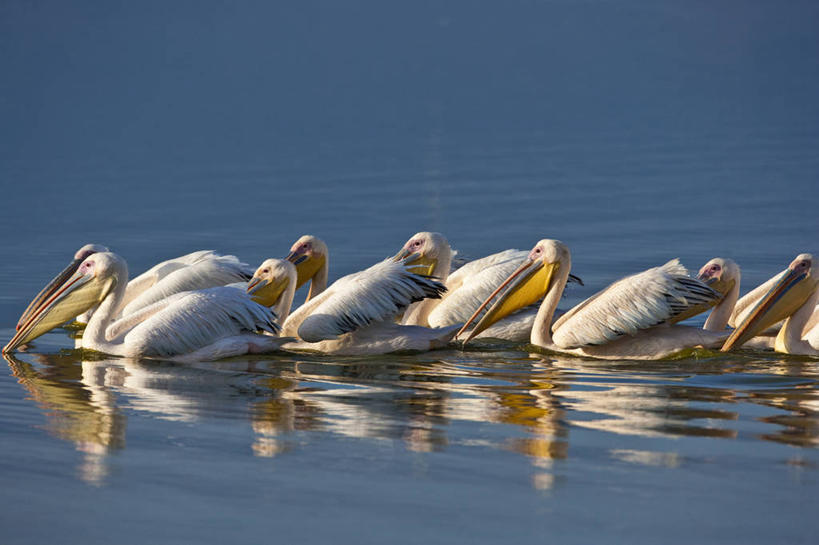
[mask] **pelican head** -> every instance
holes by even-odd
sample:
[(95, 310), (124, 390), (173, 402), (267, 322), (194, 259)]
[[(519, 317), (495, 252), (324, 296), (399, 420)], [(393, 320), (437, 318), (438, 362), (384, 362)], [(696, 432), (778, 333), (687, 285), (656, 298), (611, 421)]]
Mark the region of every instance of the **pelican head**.
[(452, 251), (447, 239), (441, 234), (436, 232), (419, 232), (411, 237), (394, 257), (394, 262), (403, 261), (411, 272), (427, 276), (434, 276), (442, 278), (446, 275), (441, 273), (446, 261), (447, 273)]
[(19, 331), (23, 324), (28, 321), (33, 311), (43, 303), (49, 296), (53, 294), (56, 288), (63, 283), (74, 274), (82, 262), (88, 257), (96, 253), (109, 251), (107, 247), (96, 244), (86, 244), (75, 252), (73, 260), (39, 292), (27, 307), (20, 317), (16, 326), (16, 330)]
[(786, 270), (781, 273), (772, 287), (757, 303), (753, 309), (731, 334), (722, 347), (721, 351), (727, 351), (740, 346), (748, 340), (772, 325), (788, 317), (801, 307), (814, 292), (819, 284), (819, 280), (811, 275), (812, 255), (804, 253), (797, 256), (790, 264)]
[(279, 259), (267, 259), (260, 265), (247, 285), (247, 292), (253, 300), (269, 308), (275, 305), (289, 285), (296, 284), (298, 275), (296, 267), (290, 261)]
[(536, 244), (522, 264), (489, 296), (464, 325), (455, 337), (460, 336), (492, 300), (498, 293), (502, 294), (475, 326), (465, 340), (464, 344), (496, 322), (514, 312), (536, 302), (549, 292), (559, 287), (562, 291), (563, 286), (557, 281), (559, 269), (563, 269), (564, 284), (571, 266), (571, 256), (568, 247), (560, 241), (549, 239), (543, 239)]
[(123, 259), (115, 254), (107, 252), (100, 252), (92, 254), (81, 262), (73, 274), (53, 288), (40, 304), (35, 307), (9, 343), (3, 348), (3, 352), (11, 352), (19, 346), (28, 342), (61, 325), (102, 302), (105, 298), (116, 286), (120, 279), (127, 279), (127, 267)]
[(716, 291), (725, 295), (736, 285), (740, 277), (740, 268), (732, 259), (718, 257), (710, 260), (700, 269), (697, 278), (704, 283)]
[(309, 235), (304, 235), (297, 240), (292, 246), (286, 260), (295, 265), (297, 273), (297, 281), (296, 290), (315, 276), (324, 268), (327, 263), (328, 255), (328, 248), (325, 242), (315, 236)]

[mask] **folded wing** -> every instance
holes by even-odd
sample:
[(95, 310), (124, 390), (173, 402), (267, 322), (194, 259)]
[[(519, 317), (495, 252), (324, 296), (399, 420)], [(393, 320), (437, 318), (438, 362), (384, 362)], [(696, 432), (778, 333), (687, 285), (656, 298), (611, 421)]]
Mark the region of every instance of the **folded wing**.
[(342, 334), (376, 322), (392, 320), (410, 304), (428, 298), (439, 298), (447, 290), (442, 284), (430, 278), (411, 273), (401, 264), (388, 259), (363, 271), (343, 277), (334, 283), (323, 293), (306, 305), (305, 311), (299, 310), (291, 317), (301, 321), (303, 312), (309, 312), (298, 327), (298, 336), (309, 343), (332, 339)]
[(704, 310), (720, 301), (721, 295), (703, 283), (688, 276), (686, 269), (675, 259), (666, 264), (620, 280), (576, 306), (553, 324), (553, 342), (560, 348), (574, 348), (591, 345), (601, 345), (625, 335), (633, 335), (641, 330), (665, 323), (675, 323)]

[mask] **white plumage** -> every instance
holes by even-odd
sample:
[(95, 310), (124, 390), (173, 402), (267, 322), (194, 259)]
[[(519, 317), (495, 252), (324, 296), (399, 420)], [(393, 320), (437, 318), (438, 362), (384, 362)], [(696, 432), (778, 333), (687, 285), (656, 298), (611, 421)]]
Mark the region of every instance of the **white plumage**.
[[(310, 350), (343, 355), (380, 354), (397, 351), (421, 351), (445, 345), (453, 336), (458, 327), (430, 329), (425, 327), (405, 326), (394, 323), (395, 318), (412, 303), (430, 297), (438, 297), (446, 290), (442, 284), (430, 278), (411, 273), (403, 263), (386, 260), (365, 270), (343, 277), (289, 315), (283, 326), (283, 336), (297, 336), (300, 342), (285, 344), (284, 349)], [(282, 296), (291, 300), (295, 285), (290, 281)]]
[[(225, 285), (238, 282), (244, 282), (252, 276), (252, 269), (233, 255), (223, 256), (211, 250), (201, 250), (161, 262), (129, 281), (117, 315), (124, 317), (130, 315), (151, 304), (176, 293)], [(86, 245), (77, 252), (76, 256), (83, 255), (83, 259), (94, 253), (108, 251), (107, 248), (96, 245)], [(93, 312), (92, 308), (75, 319), (81, 323), (87, 323)]]
[(664, 265), (620, 280), (582, 303), (553, 323), (553, 316), (571, 270), (571, 256), (567, 247), (558, 241), (545, 239), (536, 245), (525, 262), (505, 281), (506, 288), (473, 330), (473, 334), (482, 331), (520, 305), (527, 305), (545, 295), (535, 318), (530, 337), (531, 343), (554, 351), (605, 359), (658, 359), (687, 348), (698, 346), (715, 347), (727, 337), (727, 332), (706, 330), (672, 324), (720, 300), (723, 296), (698, 280), (685, 276), (686, 270), (675, 259)]
[(619, 280), (571, 309), (553, 324), (553, 342), (560, 348), (575, 348), (584, 346), (605, 344), (625, 335), (634, 335), (639, 331), (658, 325), (675, 323), (676, 319), (695, 307), (715, 304), (722, 298), (720, 294), (701, 282), (688, 276), (688, 271), (675, 259), (665, 264)]
[[(127, 266), (122, 258), (113, 253), (103, 252), (88, 257), (71, 277), (55, 290), (55, 295), (44, 305), (36, 309), (26, 328), (31, 328), (51, 314), (58, 316), (82, 305), (86, 308), (98, 305), (86, 328), (81, 341), (82, 348), (120, 356), (133, 357), (149, 357), (187, 361), (192, 360), (215, 359), (242, 354), (275, 350), (288, 339), (259, 335), (255, 331), (279, 332), (273, 311), (253, 301), (244, 292), (228, 287), (218, 287), (176, 294), (141, 309), (139, 319), (125, 325), (119, 323), (112, 329), (116, 334), (112, 339), (105, 334), (125, 295), (127, 280)], [(26, 334), (26, 329), (19, 331), (20, 338), (15, 343), (20, 343)], [(69, 310), (61, 309), (65, 305)]]
[[(154, 304), (154, 313), (122, 336), (121, 341), (127, 348), (126, 356), (141, 356), (170, 357), (194, 352), (218, 340), (261, 330), (276, 334), (281, 329), (275, 322), (275, 315), (270, 309), (254, 303), (241, 291), (227, 287), (216, 287), (202, 290), (179, 293)], [(121, 339), (114, 338), (113, 343)]]
[(285, 324), (285, 332), (296, 326), (299, 338), (309, 342), (333, 339), (340, 335), (373, 323), (392, 319), (411, 303), (430, 297), (439, 297), (446, 290), (441, 284), (431, 279), (410, 273), (403, 264), (394, 262), (388, 259), (360, 272), (348, 275), (336, 281), (325, 291), (300, 308), (290, 316)]
[[(441, 233), (419, 232), (412, 236), (403, 247), (395, 259), (406, 259), (410, 265), (420, 268), (426, 268), (428, 274), (444, 279), (448, 291), (441, 300), (430, 299), (414, 304), (404, 315), (402, 324), (436, 327), (448, 327), (466, 322), (481, 304), (525, 259), (529, 252), (513, 249), (504, 250), (464, 264), (453, 272), (455, 252)], [(536, 309), (522, 309), (479, 334), (482, 337), (491, 337), (516, 341), (525, 340), (529, 336)]]
[(518, 250), (506, 250), (478, 260), (470, 262), (450, 275), (446, 282), (448, 293), (430, 313), (428, 320), (430, 326), (439, 327), (465, 323), (486, 298), (521, 264), (529, 252)]
[[(408, 240), (395, 258), (405, 258), (417, 267), (429, 266), (430, 273), (445, 280), (447, 292), (441, 300), (430, 299), (415, 304), (405, 313), (402, 323), (408, 325), (418, 325), (434, 327), (447, 327), (467, 322), (481, 305), (515, 269), (523, 263), (529, 252), (515, 249), (508, 249), (464, 264), (453, 272), (449, 272), (455, 265), (454, 256), (458, 253), (451, 249), (446, 238), (439, 233), (419, 232)], [(505, 317), (476, 336), (484, 338), (494, 338), (519, 342), (528, 340), (537, 310), (537, 305), (531, 305)], [(574, 281), (582, 283), (577, 277), (570, 277)], [(485, 314), (485, 309), (478, 314), (478, 318)], [(562, 314), (562, 310), (555, 310), (558, 315)]]
[[(498, 265), (502, 265), (508, 268), (510, 264), (514, 264), (507, 274), (507, 276), (528, 256), (528, 251), (513, 249), (508, 249), (466, 263), (462, 266), (450, 273), (446, 279), (445, 284), (450, 293), (453, 293), (472, 278), (476, 277), (487, 269), (492, 268)], [(500, 282), (486, 294), (488, 296)], [(501, 281), (506, 278), (504, 276)]]
[[(248, 280), (252, 275), (252, 271), (247, 264), (240, 262), (234, 255), (222, 256), (209, 251), (195, 253), (202, 255), (195, 261), (187, 264), (177, 260), (172, 264), (168, 262), (161, 264), (161, 268), (155, 267), (137, 278), (139, 279), (150, 273), (149, 278), (153, 278), (154, 282), (146, 289), (134, 297), (122, 310), (122, 315), (126, 316), (167, 297), (174, 294), (194, 290), (199, 290)], [(130, 281), (126, 295), (132, 290)]]

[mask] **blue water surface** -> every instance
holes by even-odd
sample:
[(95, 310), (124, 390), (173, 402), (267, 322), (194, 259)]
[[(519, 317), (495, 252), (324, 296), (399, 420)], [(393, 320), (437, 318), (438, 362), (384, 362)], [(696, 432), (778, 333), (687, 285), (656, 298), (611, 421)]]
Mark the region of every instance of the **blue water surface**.
[[(296, 237), (309, 232), (328, 241), (332, 279), (363, 268), (395, 252), (417, 230), (440, 230), (466, 259), (555, 237), (570, 245), (574, 270), (587, 284), (568, 291), (567, 307), (621, 277), (678, 257), (694, 271), (715, 255), (733, 258), (742, 266), (744, 292), (785, 268), (797, 253), (818, 251), (819, 205), (819, 4), (812, 2), (626, 0), (473, 2), (215, 2), (10, 1), (0, 3), (0, 171), (5, 211), (0, 217), (0, 336), (5, 344), (28, 301), (87, 241), (105, 244), (126, 258), (134, 274), (163, 259), (204, 248), (234, 254), (254, 266), (267, 257), (283, 257)], [(356, 359), (287, 354), (195, 365), (98, 359), (74, 350), (68, 331), (56, 330), (12, 358), (0, 378), (0, 530), (3, 543), (223, 543), (227, 542), (490, 543), (538, 539), (566, 543), (813, 543), (819, 527), (814, 513), (819, 484), (819, 368), (815, 359), (745, 352), (729, 356), (708, 354), (649, 364), (557, 358), (506, 342), (408, 355)]]

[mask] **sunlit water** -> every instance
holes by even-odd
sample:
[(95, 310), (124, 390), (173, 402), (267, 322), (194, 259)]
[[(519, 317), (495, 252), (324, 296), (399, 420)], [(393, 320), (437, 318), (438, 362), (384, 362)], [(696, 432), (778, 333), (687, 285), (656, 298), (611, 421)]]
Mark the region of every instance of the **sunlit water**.
[[(563, 239), (572, 250), (573, 269), (587, 284), (569, 289), (563, 306), (572, 305), (619, 277), (678, 257), (693, 270), (715, 256), (733, 257), (743, 268), (743, 292), (783, 269), (798, 252), (818, 252), (819, 80), (815, 65), (819, 6), (809, 3), (555, 2), (477, 6), (471, 2), (408, 4), (309, 2), (296, 6), (183, 4), (7, 3), (0, 7), (0, 170), (5, 206), (0, 222), (0, 340), (4, 344), (25, 304), (84, 242), (104, 243), (126, 258), (134, 274), (162, 259), (204, 248), (233, 253), (254, 266), (267, 257), (281, 257), (301, 233), (317, 234), (329, 243), (332, 279), (395, 253), (416, 230), (441, 230), (463, 257), (477, 257), (509, 247), (527, 248), (543, 237)], [(357, 359), (288, 354), (195, 365), (101, 359), (74, 350), (68, 331), (56, 330), (11, 358), (0, 378), (0, 542), (5, 543), (367, 542), (490, 543), (518, 541), (670, 543), (813, 543), (819, 527), (814, 513), (819, 486), (819, 360), (748, 352), (728, 356), (704, 352), (657, 363), (603, 362), (550, 356), (523, 345), (487, 343), (420, 354)]]

